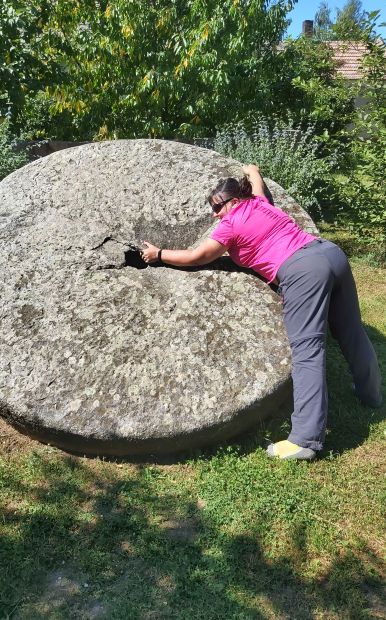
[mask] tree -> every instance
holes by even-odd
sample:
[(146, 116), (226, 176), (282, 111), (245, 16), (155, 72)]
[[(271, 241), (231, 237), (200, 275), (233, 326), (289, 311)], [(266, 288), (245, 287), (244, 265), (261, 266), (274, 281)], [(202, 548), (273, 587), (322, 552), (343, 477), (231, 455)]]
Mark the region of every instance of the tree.
[(315, 38), (322, 40), (343, 40), (358, 41), (362, 40), (363, 31), (365, 30), (368, 18), (368, 13), (362, 9), (362, 2), (359, 0), (348, 0), (342, 9), (336, 9), (336, 16), (335, 23), (331, 18), (331, 9), (326, 1), (321, 2), (317, 11), (314, 17), (314, 24)]
[(21, 129), (34, 129), (38, 125), (42, 130), (45, 125), (63, 125), (63, 114), (52, 118), (49, 112), (50, 103), (44, 90), (59, 80), (62, 73), (62, 67), (58, 64), (48, 41), (43, 45), (43, 27), (51, 8), (51, 0), (44, 0), (28, 2), (27, 0), (0, 0), (0, 121), (5, 118), (9, 122), (8, 129), (12, 134), (18, 133)]
[(27, 163), (27, 154), (24, 150), (16, 151), (17, 142), (12, 135), (9, 129), (9, 120), (2, 120), (0, 123), (0, 181), (6, 176), (18, 168)]
[(37, 32), (33, 24), (34, 18), (30, 7), (26, 6), (21, 10), (17, 2), (10, 3), (5, 0), (0, 0), (0, 116), (12, 117), (14, 110), (18, 110), (22, 107), (27, 91), (36, 87), (37, 74), (43, 70), (43, 66), (35, 59), (30, 45)]
[(320, 4), (316, 13), (314, 17), (314, 35), (316, 39), (323, 40), (329, 40), (333, 38), (332, 24), (331, 15), (331, 10), (327, 2), (323, 1)]
[(346, 181), (343, 188), (348, 208), (351, 212), (357, 234), (361, 234), (363, 240), (378, 244), (383, 250), (383, 258), (385, 262), (386, 234), (386, 43), (377, 36), (376, 27), (380, 11), (375, 11), (368, 14), (361, 30), (361, 40), (367, 49), (362, 61), (363, 77), (357, 86), (358, 94), (365, 95), (364, 104), (357, 109), (351, 133), (351, 159)]
[[(288, 0), (171, 0), (43, 0), (10, 0), (9, 4), (21, 6), (21, 12), (32, 15), (28, 45), (35, 63), (44, 62), (52, 77), (49, 82), (40, 74), (42, 87), (46, 97), (52, 101), (52, 113), (68, 113), (72, 119), (71, 137), (83, 139), (117, 137), (193, 135), (213, 135), (215, 127), (234, 118), (241, 117), (253, 108), (266, 108), (273, 104), (270, 89), (275, 71), (276, 45), (287, 25), (286, 15), (296, 1)], [(30, 63), (30, 56), (23, 53)]]
[(335, 38), (339, 40), (361, 40), (361, 36), (365, 27), (367, 13), (362, 8), (362, 2), (359, 0), (348, 0), (342, 9), (337, 9), (337, 16), (334, 28)]
[(346, 125), (352, 121), (354, 110), (352, 89), (336, 73), (336, 63), (332, 49), (325, 42), (307, 37), (299, 37), (298, 39), (287, 41), (281, 57), (282, 65), (282, 72), (280, 78), (277, 82), (277, 100), (281, 102), (283, 117), (286, 109), (290, 110), (292, 117), (296, 123), (302, 122), (306, 126), (310, 121), (314, 126), (316, 132), (325, 144), (326, 150), (333, 150), (342, 144), (342, 134)]

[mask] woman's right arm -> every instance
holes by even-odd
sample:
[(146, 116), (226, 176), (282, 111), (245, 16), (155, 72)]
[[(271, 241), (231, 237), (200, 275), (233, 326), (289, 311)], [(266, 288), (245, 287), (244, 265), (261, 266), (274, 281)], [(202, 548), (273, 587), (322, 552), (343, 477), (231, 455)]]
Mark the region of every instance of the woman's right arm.
[(251, 165), (243, 166), (243, 171), (249, 179), (252, 186), (252, 193), (256, 196), (261, 196), (265, 197), (264, 185), (264, 181), (259, 169), (259, 167), (254, 164), (249, 164)]
[[(162, 249), (161, 261), (166, 264), (183, 267), (190, 266), (198, 266), (207, 264), (215, 260), (224, 254), (228, 250), (225, 246), (215, 240), (208, 238), (195, 249), (177, 250)], [(158, 262), (160, 248), (144, 241), (145, 248), (141, 252), (143, 258), (145, 262), (150, 263)]]

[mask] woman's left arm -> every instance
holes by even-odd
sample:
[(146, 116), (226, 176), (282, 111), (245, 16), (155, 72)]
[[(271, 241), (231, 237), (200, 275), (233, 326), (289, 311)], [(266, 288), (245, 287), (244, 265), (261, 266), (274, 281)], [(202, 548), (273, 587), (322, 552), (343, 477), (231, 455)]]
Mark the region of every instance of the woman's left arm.
[[(174, 250), (162, 249), (162, 254), (161, 258), (162, 262), (168, 264), (176, 266), (197, 266), (206, 264), (211, 262), (223, 255), (228, 250), (225, 246), (218, 242), (212, 239), (207, 239), (195, 249), (179, 250)], [(152, 263), (157, 262), (160, 249), (146, 241), (143, 244), (147, 247), (142, 250), (142, 257), (146, 263)]]
[(255, 196), (261, 196), (265, 197), (265, 186), (263, 178), (260, 171), (259, 167), (254, 164), (250, 164), (243, 167), (243, 171), (249, 179), (252, 187), (252, 191)]

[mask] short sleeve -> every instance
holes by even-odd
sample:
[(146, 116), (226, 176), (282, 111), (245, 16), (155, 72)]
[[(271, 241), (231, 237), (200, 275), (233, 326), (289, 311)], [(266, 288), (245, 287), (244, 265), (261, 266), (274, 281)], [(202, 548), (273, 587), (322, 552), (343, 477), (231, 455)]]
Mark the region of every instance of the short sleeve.
[(234, 239), (234, 233), (232, 225), (228, 218), (223, 218), (219, 223), (213, 232), (211, 233), (210, 238), (224, 245), (228, 250), (231, 245)]

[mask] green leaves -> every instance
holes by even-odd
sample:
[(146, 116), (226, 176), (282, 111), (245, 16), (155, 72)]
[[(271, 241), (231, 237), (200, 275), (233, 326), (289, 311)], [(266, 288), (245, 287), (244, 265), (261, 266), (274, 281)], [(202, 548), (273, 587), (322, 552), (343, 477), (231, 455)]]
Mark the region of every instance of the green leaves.
[[(36, 90), (43, 90), (53, 102), (53, 110), (70, 114), (73, 120), (72, 138), (120, 137), (190, 135), (210, 135), (217, 126), (262, 104), (260, 84), (265, 84), (275, 65), (275, 46), (286, 27), (286, 15), (294, 3), (278, 0), (272, 4), (262, 0), (233, 0), (217, 1), (145, 0), (140, 3), (123, 0), (100, 3), (54, 0), (46, 0), (43, 4), (38, 0), (11, 0), (11, 7), (18, 6), (26, 24), (25, 38), (30, 50), (20, 49), (18, 55), (20, 62), (29, 64), (29, 71), (37, 76)], [(22, 106), (11, 93), (7, 89), (14, 117), (22, 112)], [(44, 58), (44, 71), (38, 66)]]
[(12, 135), (9, 128), (9, 121), (5, 120), (0, 123), (0, 180), (18, 168), (27, 163), (27, 157), (25, 151), (18, 152), (14, 149), (17, 145), (17, 141)]
[(333, 28), (335, 36), (338, 40), (346, 40), (350, 41), (357, 40), (361, 40), (363, 31), (366, 27), (367, 13), (362, 10), (362, 2), (359, 0), (348, 0), (342, 9), (337, 9), (337, 18)]
[(378, 244), (384, 248), (386, 239), (386, 76), (386, 45), (376, 34), (376, 21), (379, 16), (379, 12), (375, 12), (367, 19), (366, 26), (362, 33), (362, 40), (368, 50), (362, 60), (363, 78), (358, 85), (358, 93), (362, 98), (362, 104), (356, 111), (355, 123), (350, 133), (350, 147), (351, 165), (348, 171), (348, 180), (343, 186), (343, 195), (347, 203), (349, 212), (355, 223), (356, 234), (360, 235), (362, 239), (373, 245)]

